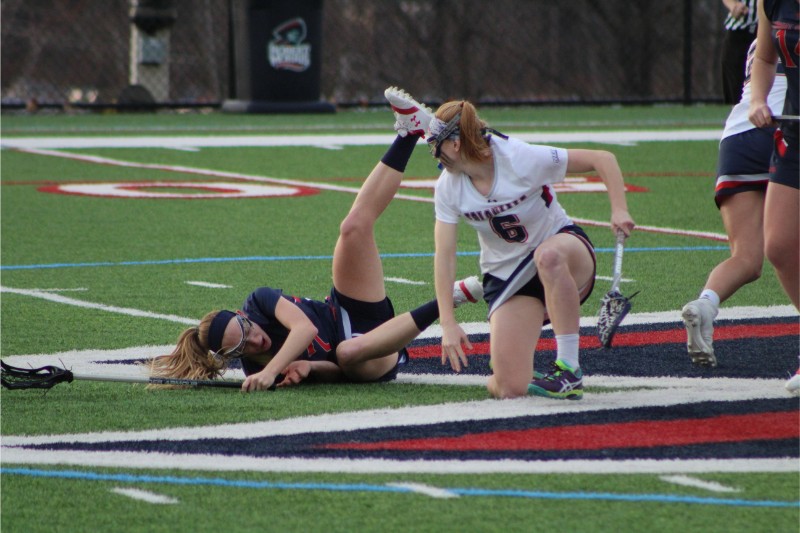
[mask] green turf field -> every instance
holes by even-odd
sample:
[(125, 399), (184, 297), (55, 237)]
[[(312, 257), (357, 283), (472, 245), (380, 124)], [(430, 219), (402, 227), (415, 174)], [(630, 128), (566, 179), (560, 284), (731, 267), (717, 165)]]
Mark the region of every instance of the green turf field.
[[(366, 134), (392, 136), (389, 109), (367, 109), (320, 116), (243, 116), (208, 114), (3, 115), (2, 124), (0, 351), (3, 358), (60, 354), (66, 367), (90, 350), (105, 353), (170, 346), (187, 323), (216, 308), (238, 308), (251, 290), (264, 284), (318, 300), (330, 292), (330, 258), (340, 223), (362, 181), (386, 149), (382, 144), (357, 145), (346, 139)], [(635, 470), (514, 473), (388, 472), (340, 469), (214, 468), (216, 458), (208, 458), (208, 468), (130, 464), (59, 460), (56, 452), (50, 464), (2, 459), (2, 526), (8, 531), (524, 531), (561, 529), (583, 531), (797, 531), (800, 518), (800, 470), (754, 468), (751, 472)], [(111, 432), (163, 431), (166, 437), (232, 423), (230, 432), (261, 423), (339, 420), (348, 413), (385, 410), (387, 420), (406, 409), (449, 410), (468, 401), (492, 410), (481, 384), (396, 383), (389, 385), (306, 385), (273, 393), (244, 395), (226, 389), (148, 390), (138, 385), (78, 381), (45, 391), (2, 391), (0, 429), (5, 447), (10, 439)], [(629, 208), (638, 225), (651, 230), (636, 232), (626, 245), (623, 292), (641, 291), (635, 300), (635, 313), (673, 313), (677, 324), (681, 306), (697, 296), (710, 270), (728, 255), (722, 224), (712, 198), (718, 141), (711, 139), (598, 144), (582, 141), (562, 145), (614, 151), (630, 186)], [(692, 132), (721, 129), (728, 109), (722, 106), (487, 108), (483, 114), (492, 126), (509, 133)], [(433, 212), (430, 188), (413, 188), (401, 192), (423, 201), (395, 200), (376, 228), (387, 278), (387, 289), (399, 313), (433, 297)], [(185, 189), (180, 184), (215, 182), (254, 183), (255, 177), (309, 184), (315, 194), (269, 198), (191, 199), (102, 197), (51, 192), (57, 185), (138, 183), (137, 192), (202, 194), (203, 188)], [(735, 294), (724, 307), (756, 309), (789, 305), (770, 265), (765, 265), (762, 278)], [(559, 193), (559, 200), (573, 218), (604, 223), (610, 218), (605, 193)], [(234, 141), (225, 146), (171, 146), (184, 137), (222, 139), (244, 136), (283, 140), (288, 137), (335, 136), (341, 143), (309, 141), (300, 146), (248, 145)], [(598, 275), (611, 276), (613, 238), (609, 229), (589, 223), (584, 226), (598, 249)], [(477, 244), (472, 229), (461, 227), (459, 276), (477, 274)], [(439, 173), (425, 146), (418, 146), (405, 175), (411, 180), (434, 180)], [(604, 383), (588, 387), (584, 404), (604, 395), (624, 394), (625, 388)], [(780, 358), (787, 375), (796, 369), (797, 339), (792, 352), (764, 353), (765, 358)], [(484, 323), (485, 305), (459, 308), (460, 321)], [(581, 313), (591, 318), (609, 282), (602, 280)], [(12, 140), (53, 141), (55, 148), (18, 149), (8, 146)], [(686, 476), (707, 484), (685, 485), (667, 477)], [(128, 147), (131, 139), (160, 139), (144, 147)], [(81, 147), (64, 147), (54, 140), (87, 140)], [(668, 355), (688, 358), (674, 345)], [(493, 402), (499, 412), (512, 404)]]

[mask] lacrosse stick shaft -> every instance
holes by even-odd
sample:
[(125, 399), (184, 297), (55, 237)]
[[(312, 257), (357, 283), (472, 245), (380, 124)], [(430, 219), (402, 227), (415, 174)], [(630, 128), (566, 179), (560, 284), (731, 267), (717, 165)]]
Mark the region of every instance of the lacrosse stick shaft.
[(178, 385), (191, 386), (214, 387), (241, 388), (243, 382), (230, 380), (196, 380), (176, 378), (137, 376), (124, 376), (104, 375), (82, 374), (73, 372), (73, 378), (77, 380), (99, 381), (112, 382), (139, 383), (157, 385)]
[(800, 115), (776, 115), (772, 117), (776, 121), (800, 121)]
[(621, 279), (623, 254), (625, 236), (623, 232), (619, 231), (617, 234), (614, 263), (613, 277), (612, 280), (611, 291), (618, 291), (619, 285)]

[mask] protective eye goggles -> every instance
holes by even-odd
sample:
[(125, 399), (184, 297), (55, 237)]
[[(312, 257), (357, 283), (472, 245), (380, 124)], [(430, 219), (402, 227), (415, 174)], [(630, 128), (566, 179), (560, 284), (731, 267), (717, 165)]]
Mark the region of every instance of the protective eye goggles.
[(227, 349), (221, 349), (214, 353), (215, 358), (223, 360), (237, 359), (245, 356), (244, 351), (250, 332), (252, 329), (252, 322), (246, 317), (240, 314), (236, 314), (235, 318), (241, 331), (241, 339), (235, 347)]
[(459, 112), (447, 123), (435, 117), (431, 122), (429, 129), (429, 136), (427, 140), (431, 154), (438, 159), (441, 155), (441, 146), (444, 141), (451, 138), (456, 140), (459, 136), (460, 130), (460, 121), (461, 115)]

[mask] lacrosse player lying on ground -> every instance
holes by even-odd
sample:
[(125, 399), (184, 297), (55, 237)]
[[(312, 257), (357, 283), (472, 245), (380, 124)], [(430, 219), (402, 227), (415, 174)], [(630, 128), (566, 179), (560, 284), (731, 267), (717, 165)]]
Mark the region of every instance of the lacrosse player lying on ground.
[[(464, 100), (444, 103), (430, 119), (428, 144), (443, 169), (435, 189), (435, 281), (442, 331), (442, 363), (448, 360), (456, 372), (468, 363), (462, 346), (471, 347), (467, 336), (456, 320), (452, 308), (452, 287), (456, 270), (457, 223), (462, 216), (477, 231), (481, 249), (480, 263), (486, 300), (489, 306), (491, 364), (493, 371), (487, 386), (491, 395), (497, 398), (511, 398), (530, 394), (560, 399), (581, 399), (583, 394), (582, 373), (579, 362), (579, 323), (581, 303), (587, 299), (593, 289), (596, 267), (593, 246), (583, 230), (571, 220), (558, 202), (552, 184), (563, 181), (567, 173), (597, 172), (607, 188), (611, 207), (611, 230), (628, 236), (635, 225), (628, 212), (622, 174), (615, 157), (607, 151), (558, 148), (530, 145), (487, 128), (472, 104)], [(551, 321), (557, 342), (557, 359), (546, 376), (533, 375), (533, 357), (542, 326)]]
[[(427, 119), (421, 127), (418, 116), (431, 116), (401, 91), (391, 88), (385, 93), (395, 112), (398, 136), (363, 184), (348, 214), (341, 223), (332, 263), (333, 289), (325, 302), (283, 295), (280, 289), (261, 287), (248, 296), (241, 311), (214, 311), (206, 315), (197, 326), (183, 331), (172, 354), (156, 357), (151, 363), (151, 375), (162, 377), (208, 379), (218, 377), (232, 359), (240, 359), (246, 376), (242, 391), (267, 390), (276, 384), (279, 375), (285, 376), (278, 386), (294, 385), (304, 380), (366, 382), (387, 381), (395, 379), (399, 366), (408, 361), (405, 346), (438, 318), (439, 308), (435, 299), (395, 318), (392, 303), (386, 294), (383, 270), (373, 230), (376, 222), (396, 194), (406, 166), (420, 137), (425, 133)], [(457, 305), (482, 298), (482, 286), (476, 276), (453, 284), (447, 297), (448, 305)]]

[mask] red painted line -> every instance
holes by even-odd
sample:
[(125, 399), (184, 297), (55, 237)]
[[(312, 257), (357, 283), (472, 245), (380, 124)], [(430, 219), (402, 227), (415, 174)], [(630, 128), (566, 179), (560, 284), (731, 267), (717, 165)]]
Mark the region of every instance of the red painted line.
[(726, 415), (710, 418), (667, 421), (644, 421), (610, 424), (594, 424), (468, 434), (463, 436), (426, 439), (412, 439), (364, 443), (347, 443), (324, 445), (325, 449), (417, 451), (518, 451), (575, 450), (596, 450), (612, 448), (640, 448), (715, 443), (800, 438), (800, 419), (795, 412), (771, 412), (742, 415)]
[[(750, 338), (768, 338), (784, 336), (800, 336), (800, 322), (754, 325), (742, 325), (720, 326), (715, 328), (714, 341)], [(630, 347), (663, 344), (686, 343), (686, 334), (683, 328), (642, 332), (617, 333), (614, 337), (614, 347), (626, 346)], [(409, 347), (409, 354), (412, 359), (441, 357), (441, 348), (439, 343), (429, 345)], [(599, 339), (595, 336), (583, 335), (580, 340), (580, 347), (588, 349), (601, 347)], [(539, 340), (536, 351), (555, 351), (557, 346), (554, 338), (544, 338)], [(489, 342), (473, 342), (473, 349), (465, 352), (471, 354), (490, 354)]]

